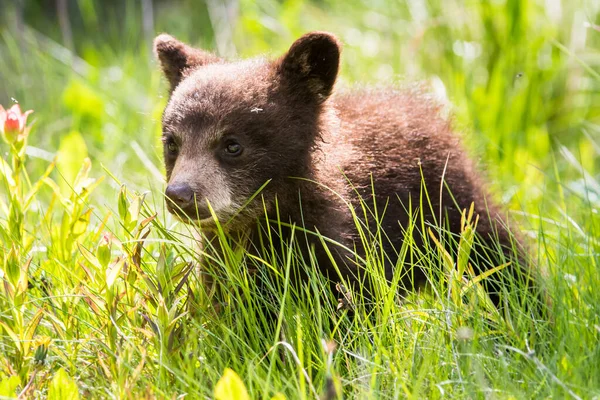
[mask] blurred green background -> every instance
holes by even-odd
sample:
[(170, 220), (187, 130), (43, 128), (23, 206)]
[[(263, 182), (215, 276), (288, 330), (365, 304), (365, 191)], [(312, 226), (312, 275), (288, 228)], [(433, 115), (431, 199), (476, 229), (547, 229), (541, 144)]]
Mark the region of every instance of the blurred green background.
[(34, 109), (35, 128), (30, 141), (30, 152), (43, 168), (58, 151), (62, 152), (58, 166), (69, 182), (85, 155), (92, 157), (97, 175), (102, 173), (99, 163), (139, 190), (162, 185), (162, 165), (159, 141), (161, 112), (166, 102), (167, 88), (151, 52), (151, 42), (156, 33), (167, 32), (183, 40), (231, 58), (268, 54), (278, 56), (303, 32), (319, 29), (336, 33), (344, 44), (340, 85), (365, 84), (405, 86), (419, 81), (444, 103), (468, 146), (480, 160), (495, 190), (514, 208), (537, 209), (545, 191), (566, 187), (586, 198), (599, 200), (599, 189), (585, 183), (586, 173), (597, 180), (600, 128), (600, 1), (516, 0), (458, 1), (454, 0), (370, 1), (316, 0), (312, 1), (186, 0), (0, 0), (0, 104), (9, 105), (16, 99), (24, 109)]

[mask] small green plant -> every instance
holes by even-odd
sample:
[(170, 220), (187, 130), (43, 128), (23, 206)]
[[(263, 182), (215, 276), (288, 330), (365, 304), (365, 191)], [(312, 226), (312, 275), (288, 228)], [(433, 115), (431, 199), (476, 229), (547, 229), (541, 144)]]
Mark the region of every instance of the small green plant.
[(0, 203), (0, 207), (5, 217), (5, 223), (0, 224), (0, 235), (4, 244), (0, 249), (0, 255), (3, 261), (0, 275), (3, 285), (1, 286), (0, 307), (4, 311), (0, 317), (0, 327), (12, 340), (12, 349), (8, 353), (8, 368), (15, 372), (21, 382), (27, 382), (31, 366), (29, 362), (34, 350), (32, 344), (35, 332), (43, 316), (44, 310), (40, 307), (32, 316), (28, 315), (27, 294), (29, 283), (29, 269), (32, 261), (30, 253), (34, 241), (32, 236), (25, 228), (25, 215), (29, 210), (41, 184), (39, 182), (32, 183), (25, 169), (25, 151), (30, 130), (26, 123), (28, 115), (33, 111), (22, 113), (18, 103), (6, 111), (0, 104), (0, 134), (10, 150), (10, 166), (5, 157), (1, 159), (0, 170), (2, 181), (2, 186), (8, 189), (8, 204)]
[(479, 275), (475, 273), (473, 266), (469, 262), (469, 257), (474, 246), (475, 232), (479, 216), (474, 217), (474, 204), (472, 203), (469, 210), (463, 210), (461, 221), (461, 231), (458, 245), (457, 256), (453, 257), (435, 235), (432, 230), (428, 228), (428, 234), (435, 244), (441, 260), (447, 287), (448, 298), (455, 311), (461, 311), (452, 314), (457, 318), (458, 326), (463, 326), (467, 321), (480, 313), (481, 309), (473, 306), (477, 304), (483, 305), (483, 309), (487, 310), (487, 316), (494, 322), (499, 323), (500, 314), (482, 285), (482, 281), (487, 278), (507, 267), (509, 263), (503, 264), (490, 269)]

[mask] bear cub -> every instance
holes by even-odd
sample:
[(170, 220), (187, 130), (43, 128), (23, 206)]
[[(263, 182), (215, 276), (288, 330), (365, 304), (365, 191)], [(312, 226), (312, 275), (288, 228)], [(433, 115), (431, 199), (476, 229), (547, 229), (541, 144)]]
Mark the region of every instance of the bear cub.
[[(168, 210), (186, 221), (199, 225), (209, 241), (216, 226), (215, 217), (231, 237), (243, 238), (248, 251), (255, 251), (266, 228), (272, 230), (276, 250), (289, 241), (293, 224), (329, 238), (342, 246), (329, 243), (327, 251), (318, 235), (308, 233), (296, 241), (305, 257), (313, 252), (318, 267), (334, 284), (342, 279), (353, 286), (368, 291), (368, 285), (355, 254), (364, 255), (365, 251), (352, 210), (359, 217), (362, 228), (381, 229), (386, 278), (391, 280), (398, 265), (399, 252), (411, 223), (413, 240), (422, 247), (429, 238), (422, 228), (443, 226), (453, 235), (460, 233), (462, 211), (473, 204), (478, 220), (476, 245), (471, 254), (471, 262), (479, 273), (512, 261), (506, 269), (487, 278), (486, 287), (493, 301), (498, 305), (502, 279), (507, 274), (527, 276), (525, 268), (517, 266), (525, 253), (508, 231), (507, 222), (488, 196), (478, 173), (462, 148), (448, 121), (439, 115), (439, 106), (415, 90), (377, 89), (334, 90), (339, 67), (341, 47), (335, 36), (324, 32), (313, 32), (300, 37), (282, 57), (276, 59), (256, 58), (230, 62), (208, 52), (191, 47), (164, 33), (155, 39), (154, 48), (170, 87), (170, 97), (163, 116), (164, 157), (168, 182), (166, 193)], [(404, 288), (413, 289), (426, 281), (427, 274), (415, 259), (410, 272), (401, 271)]]

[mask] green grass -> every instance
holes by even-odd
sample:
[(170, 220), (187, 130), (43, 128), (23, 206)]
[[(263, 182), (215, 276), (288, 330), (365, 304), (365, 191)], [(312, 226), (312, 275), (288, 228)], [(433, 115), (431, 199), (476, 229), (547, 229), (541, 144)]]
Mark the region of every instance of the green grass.
[[(35, 110), (25, 163), (13, 185), (0, 172), (0, 395), (63, 398), (76, 389), (81, 398), (209, 398), (242, 384), (226, 368), (236, 372), (251, 398), (313, 398), (337, 389), (347, 398), (592, 398), (600, 396), (600, 234), (600, 67), (600, 6), (593, 1), (459, 1), (367, 2), (239, 1), (239, 11), (223, 18), (221, 2), (154, 1), (154, 25), (145, 27), (139, 2), (68, 0), (73, 43), (62, 36), (52, 2), (27, 1), (21, 14), (11, 2), (0, 16), (0, 102), (7, 107), (15, 97), (25, 109)], [(530, 243), (551, 301), (548, 321), (532, 315), (513, 295), (501, 313), (487, 307), (475, 284), (464, 298), (455, 294), (469, 286), (456, 278), (455, 267), (438, 247), (421, 251), (407, 238), (400, 255), (409, 265), (417, 260), (431, 268), (431, 289), (399, 299), (397, 283), (381, 279), (380, 266), (384, 257), (375, 246), (383, 232), (364, 233), (370, 251), (365, 259), (375, 285), (374, 305), (364, 308), (360, 293), (354, 293), (354, 318), (336, 308), (338, 293), (330, 293), (312, 260), (299, 259), (292, 248), (284, 260), (265, 252), (261, 260), (247, 258), (233, 250), (211, 262), (216, 287), (206, 286), (194, 266), (201, 257), (191, 228), (175, 221), (164, 209), (159, 117), (166, 102), (166, 88), (149, 48), (154, 33), (166, 31), (186, 41), (230, 55), (281, 54), (299, 34), (312, 29), (332, 30), (345, 42), (340, 85), (364, 82), (375, 86), (420, 81), (444, 102), (467, 146), (480, 161), (492, 187)], [(311, 279), (302, 290), (288, 285), (287, 275), (305, 268)], [(2, 159), (11, 165), (15, 153), (1, 141)], [(265, 321), (265, 308), (277, 313), (277, 324)], [(271, 298), (258, 290), (256, 280), (271, 290)], [(294, 240), (303, 240), (304, 232), (298, 227)], [(470, 235), (465, 230), (461, 239), (468, 244)], [(523, 290), (517, 281), (509, 290)]]

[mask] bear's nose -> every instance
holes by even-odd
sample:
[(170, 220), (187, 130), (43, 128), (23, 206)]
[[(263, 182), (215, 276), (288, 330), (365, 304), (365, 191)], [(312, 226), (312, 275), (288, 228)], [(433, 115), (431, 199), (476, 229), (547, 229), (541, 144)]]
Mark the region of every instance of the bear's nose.
[(188, 184), (184, 183), (176, 183), (174, 184), (170, 184), (168, 185), (165, 193), (169, 200), (175, 204), (178, 207), (183, 209), (192, 204), (194, 200), (194, 192)]

